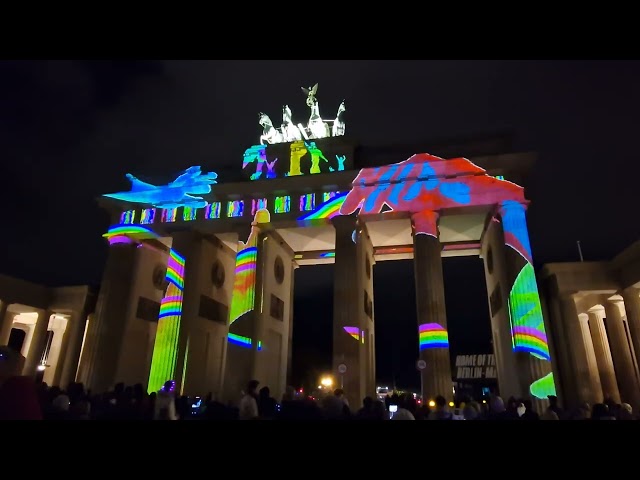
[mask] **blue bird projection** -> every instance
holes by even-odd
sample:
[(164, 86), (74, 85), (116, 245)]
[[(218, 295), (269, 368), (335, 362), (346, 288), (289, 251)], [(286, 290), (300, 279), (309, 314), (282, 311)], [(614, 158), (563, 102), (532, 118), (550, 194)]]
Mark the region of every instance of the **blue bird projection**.
[(184, 171), (172, 182), (166, 185), (158, 186), (141, 181), (131, 174), (125, 175), (131, 181), (131, 190), (127, 192), (121, 192), (103, 195), (102, 196), (128, 202), (150, 205), (157, 208), (172, 209), (179, 207), (204, 208), (209, 203), (201, 197), (194, 195), (201, 195), (211, 193), (211, 184), (216, 184), (218, 175), (214, 172), (203, 173), (200, 166), (192, 166)]

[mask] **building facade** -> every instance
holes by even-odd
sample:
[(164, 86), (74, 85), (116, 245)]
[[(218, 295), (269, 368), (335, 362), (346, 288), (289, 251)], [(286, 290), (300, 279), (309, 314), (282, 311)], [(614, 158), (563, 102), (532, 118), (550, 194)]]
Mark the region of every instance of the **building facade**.
[(540, 281), (551, 326), (551, 342), (555, 367), (560, 376), (559, 396), (567, 407), (576, 407), (585, 401), (592, 405), (609, 398), (618, 403), (622, 402), (629, 403), (637, 412), (640, 407), (640, 377), (638, 367), (638, 355), (640, 351), (640, 242), (639, 240), (610, 261), (599, 262), (553, 263), (545, 265), (540, 274)]
[(95, 304), (96, 296), (88, 286), (81, 286), (50, 288), (0, 274), (0, 345), (9, 347), (23, 357), (19, 374), (28, 375), (35, 375), (48, 384), (65, 386), (75, 380), (87, 325), (90, 321)]

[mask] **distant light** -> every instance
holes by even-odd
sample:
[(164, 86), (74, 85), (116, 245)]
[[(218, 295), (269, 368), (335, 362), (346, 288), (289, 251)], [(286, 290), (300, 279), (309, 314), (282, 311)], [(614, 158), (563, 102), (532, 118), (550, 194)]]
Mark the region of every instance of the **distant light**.
[(452, 402), (449, 402), (449, 407), (454, 407), (454, 402), (450, 401)]
[(320, 384), (321, 382), (321, 385), (328, 388), (332, 386), (333, 384), (333, 380), (332, 378), (327, 376), (322, 378)]
[(488, 402), (485, 400), (483, 400), (482, 403), (485, 404)]
[(38, 371), (44, 371), (46, 368), (46, 366), (44, 365), (38, 365), (37, 368)]
[(431, 407), (435, 407), (435, 402), (434, 400), (430, 400), (428, 404)]
[(318, 387), (316, 388), (322, 389), (322, 385), (318, 385)]

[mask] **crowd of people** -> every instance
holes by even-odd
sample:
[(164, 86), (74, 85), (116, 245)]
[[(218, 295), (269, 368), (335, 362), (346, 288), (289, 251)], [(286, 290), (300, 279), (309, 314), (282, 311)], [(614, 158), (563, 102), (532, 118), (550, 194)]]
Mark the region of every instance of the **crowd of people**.
[(549, 397), (549, 407), (543, 412), (535, 412), (530, 400), (510, 398), (506, 403), (498, 396), (491, 396), (488, 401), (478, 402), (466, 397), (455, 409), (450, 408), (445, 398), (439, 395), (432, 406), (421, 404), (410, 394), (391, 394), (383, 400), (365, 397), (361, 406), (350, 406), (342, 389), (338, 389), (319, 399), (299, 395), (293, 387), (288, 386), (280, 402), (272, 397), (268, 386), (259, 387), (259, 381), (249, 381), (237, 406), (220, 403), (210, 395), (204, 398), (178, 395), (173, 381), (167, 381), (159, 392), (148, 394), (141, 384), (126, 386), (120, 383), (111, 391), (98, 395), (85, 390), (81, 383), (72, 383), (64, 390), (41, 383), (36, 384), (31, 377), (17, 376), (9, 379), (0, 387), (0, 420), (215, 420), (460, 420), (637, 420), (629, 404), (617, 404), (609, 400), (592, 406), (585, 404), (574, 411), (565, 411), (559, 405), (556, 397)]

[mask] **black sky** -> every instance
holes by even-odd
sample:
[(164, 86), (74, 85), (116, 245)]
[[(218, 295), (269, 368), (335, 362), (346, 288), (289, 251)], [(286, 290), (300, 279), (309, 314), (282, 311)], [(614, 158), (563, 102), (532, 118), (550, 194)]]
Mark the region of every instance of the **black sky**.
[[(244, 149), (255, 143), (260, 133), (257, 117), (259, 110), (278, 118), (282, 103), (291, 105), (295, 119), (307, 113), (300, 87), (318, 83), (321, 114), (332, 118), (341, 99), (347, 99), (347, 133), (366, 145), (427, 142), (432, 139), (505, 131), (515, 131), (517, 149), (538, 151), (539, 159), (527, 190), (532, 247), (536, 264), (577, 259), (576, 240), (581, 240), (586, 260), (608, 259), (640, 237), (637, 213), (639, 160), (635, 145), (640, 131), (640, 61), (71, 61), (0, 61), (0, 167), (4, 184), (0, 192), (5, 210), (0, 247), (0, 272), (52, 285), (99, 283), (107, 249), (101, 236), (108, 226), (108, 218), (96, 208), (95, 197), (128, 187), (124, 173), (164, 179), (193, 164), (219, 172), (220, 182), (237, 175)], [(415, 353), (402, 346), (415, 340), (415, 314), (411, 262), (384, 262), (375, 266), (375, 283), (379, 377), (391, 380), (392, 371), (403, 372), (400, 382), (415, 382)], [(481, 260), (446, 259), (444, 266), (452, 350), (472, 352), (487, 344), (489, 329)], [(309, 324), (330, 322), (331, 286), (331, 267), (297, 270), (295, 337), (297, 351), (315, 346), (326, 360), (331, 336), (313, 338)], [(476, 288), (461, 287), (477, 277)], [(405, 158), (389, 158), (390, 164)]]

